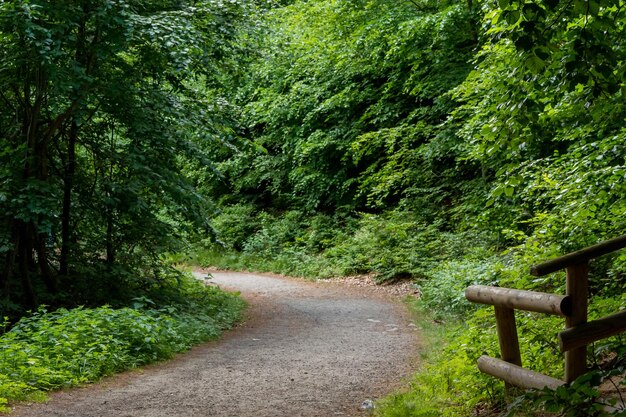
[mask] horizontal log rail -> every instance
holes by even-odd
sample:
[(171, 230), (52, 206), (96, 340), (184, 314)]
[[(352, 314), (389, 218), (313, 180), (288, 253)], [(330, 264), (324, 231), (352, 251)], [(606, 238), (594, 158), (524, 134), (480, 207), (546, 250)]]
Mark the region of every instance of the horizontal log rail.
[(528, 311), (557, 315), (565, 317), (571, 315), (571, 298), (567, 296), (562, 296), (546, 293), (480, 285), (475, 285), (468, 287), (465, 291), (465, 295), (468, 300), (472, 302)]
[(600, 243), (562, 256), (533, 266), (531, 267), (530, 272), (533, 276), (542, 276), (565, 268), (569, 266), (587, 263), (590, 260), (626, 247), (626, 235), (623, 235)]
[(546, 387), (554, 389), (566, 383), (565, 382), (519, 366), (499, 359), (483, 355), (478, 360), (478, 369), (482, 372), (500, 379), (511, 385), (528, 389), (542, 389)]
[[(612, 239), (531, 267), (531, 275), (542, 276), (562, 269), (566, 269), (566, 295), (559, 295), (489, 286), (475, 285), (468, 287), (465, 292), (466, 298), (470, 301), (494, 306), (501, 359), (482, 356), (478, 361), (478, 367), (483, 372), (501, 379), (509, 386), (540, 389), (546, 387), (555, 388), (566, 383), (570, 383), (587, 371), (587, 346), (594, 342), (626, 331), (626, 310), (591, 322), (587, 323), (588, 303), (588, 263), (592, 259), (626, 247), (626, 235)], [(514, 309), (564, 316), (566, 329), (558, 335), (561, 350), (565, 355), (565, 382), (521, 367), (521, 358)]]
[(613, 336), (626, 331), (626, 311), (622, 311), (611, 315), (601, 319), (595, 320), (585, 324), (565, 330), (559, 334), (559, 343), (561, 351), (564, 352)]

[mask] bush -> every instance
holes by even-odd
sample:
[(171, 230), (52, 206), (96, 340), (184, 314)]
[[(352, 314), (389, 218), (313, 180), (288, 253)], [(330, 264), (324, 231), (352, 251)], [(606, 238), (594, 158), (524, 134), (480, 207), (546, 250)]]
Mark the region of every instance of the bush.
[(190, 277), (180, 277), (178, 286), (165, 287), (161, 297), (168, 298), (172, 305), (156, 308), (152, 300), (145, 297), (137, 298), (133, 307), (115, 309), (110, 307), (63, 309), (49, 312), (42, 308), (30, 316), (22, 319), (11, 329), (0, 337), (0, 409), (10, 401), (24, 400), (45, 391), (97, 380), (101, 377), (118, 371), (169, 358), (175, 353), (183, 351), (196, 343), (215, 338), (225, 329), (233, 325), (240, 316), (243, 303), (239, 298), (212, 287), (206, 287)]
[(325, 252), (325, 256), (334, 261), (340, 266), (344, 274), (375, 273), (379, 282), (401, 278), (410, 278), (429, 279), (432, 272), (446, 260), (463, 257), (471, 248), (479, 247), (477, 235), (467, 233), (453, 233), (442, 230), (441, 225), (421, 222), (418, 215), (409, 211), (396, 211), (383, 215), (364, 214), (358, 222), (358, 227), (353, 234)]
[(236, 206), (232, 206), (223, 213), (242, 213), (238, 221), (233, 215), (227, 223), (222, 216), (215, 223), (218, 236), (231, 236), (236, 229), (243, 250), (237, 251), (234, 245), (198, 244), (189, 260), (200, 265), (242, 270), (268, 271), (298, 276), (324, 278), (334, 276), (374, 273), (379, 282), (401, 278), (419, 278), (426, 282), (436, 275), (452, 269), (455, 265), (441, 266), (451, 259), (460, 259), (473, 249), (474, 253), (468, 262), (479, 259), (485, 250), (480, 249), (487, 239), (473, 232), (453, 233), (442, 230), (440, 225), (420, 221), (420, 216), (407, 210), (396, 211), (382, 215), (364, 214), (354, 217), (341, 214), (329, 215), (319, 213), (312, 216), (296, 210), (275, 214), (261, 212), (249, 222), (256, 225), (255, 232), (244, 238), (240, 228), (232, 225), (249, 221), (249, 210)]
[(246, 240), (258, 230), (261, 226), (255, 214), (256, 210), (254, 206), (242, 204), (236, 204), (231, 206), (227, 206), (223, 208), (221, 213), (213, 219), (212, 224), (216, 232), (216, 238), (219, 244), (223, 245), (226, 249), (242, 250)]
[(473, 255), (458, 259), (444, 260), (429, 271), (427, 277), (418, 281), (421, 294), (421, 302), (438, 316), (452, 315), (461, 316), (473, 311), (478, 307), (465, 299), (465, 289), (471, 285), (494, 285), (498, 277), (498, 270), (502, 268), (503, 258), (494, 255), (486, 254), (483, 259), (476, 251)]

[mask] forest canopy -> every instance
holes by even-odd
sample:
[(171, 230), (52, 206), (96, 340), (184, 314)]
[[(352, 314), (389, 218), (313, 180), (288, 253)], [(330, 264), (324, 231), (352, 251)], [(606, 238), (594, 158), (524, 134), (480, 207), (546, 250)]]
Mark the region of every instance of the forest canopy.
[[(471, 251), (513, 255), (520, 266), (621, 234), (624, 229), (624, 5), (619, 1), (433, 1), (324, 0), (277, 3), (199, 1), (80, 0), (52, 4), (46, 1), (9, 1), (0, 3), (0, 127), (2, 135), (0, 249), (3, 308), (10, 312), (44, 303), (98, 302), (127, 297), (168, 273), (162, 254), (185, 251), (188, 243), (227, 263), (233, 253), (240, 262), (302, 275), (374, 273), (381, 279), (408, 277), (429, 280), (440, 261), (474, 256)], [(622, 277), (624, 260), (619, 256), (599, 268), (615, 278)], [(614, 288), (623, 287), (622, 278), (613, 281)]]
[[(381, 280), (408, 277), (432, 283), (443, 261), (502, 259), (516, 277), (531, 263), (623, 233), (626, 210), (624, 144), (624, 5), (619, 1), (435, 1), (322, 0), (293, 2), (86, 0), (57, 3), (15, 0), (0, 3), (0, 129), (3, 133), (0, 172), (0, 282), (3, 313), (12, 315), (38, 304), (99, 303), (132, 297), (170, 273), (164, 254), (192, 252), (205, 262), (315, 276), (373, 273)], [(598, 292), (610, 276), (610, 292), (623, 288), (624, 256), (597, 264)]]

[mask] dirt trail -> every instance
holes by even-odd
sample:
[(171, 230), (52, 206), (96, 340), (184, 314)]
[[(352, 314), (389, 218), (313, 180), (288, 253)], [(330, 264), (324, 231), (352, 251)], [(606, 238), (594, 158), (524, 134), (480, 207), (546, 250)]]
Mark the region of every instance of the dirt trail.
[(233, 273), (215, 273), (210, 281), (224, 288), (240, 291), (250, 304), (247, 321), (218, 341), (199, 346), (171, 361), (109, 378), (98, 384), (54, 393), (49, 403), (20, 406), (11, 416), (62, 417), (164, 417), (203, 416), (236, 417), (308, 417), (355, 416), (368, 414), (359, 408), (364, 400), (378, 398), (398, 387), (414, 367), (417, 348), (416, 329), (409, 321), (400, 301), (366, 288), (354, 288), (341, 283), (314, 283), (260, 275)]

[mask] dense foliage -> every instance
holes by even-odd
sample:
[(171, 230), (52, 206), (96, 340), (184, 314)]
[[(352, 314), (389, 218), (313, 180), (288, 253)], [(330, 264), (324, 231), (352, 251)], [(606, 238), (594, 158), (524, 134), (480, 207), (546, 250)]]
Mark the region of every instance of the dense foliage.
[(7, 411), (4, 406), (10, 401), (41, 398), (46, 391), (98, 380), (102, 376), (148, 363), (169, 358), (175, 353), (187, 350), (191, 345), (217, 337), (225, 329), (231, 327), (240, 316), (243, 303), (238, 297), (204, 285), (190, 277), (185, 277), (181, 282), (172, 282), (156, 295), (168, 301), (162, 307), (157, 309), (153, 300), (144, 297), (135, 299), (131, 308), (116, 309), (106, 306), (91, 309), (77, 308), (71, 310), (61, 309), (49, 313), (44, 306), (32, 315), (21, 319), (18, 323), (0, 337), (0, 412)]
[[(196, 262), (234, 268), (267, 270), (312, 277), (368, 273), (380, 280), (412, 278), (423, 294), (421, 303), (440, 318), (474, 316), (459, 332), (451, 346), (428, 366), (412, 392), (390, 404), (380, 415), (454, 415), (499, 409), (503, 392), (475, 372), (475, 359), (482, 349), (492, 350), (495, 341), (488, 314), (465, 302), (462, 289), (473, 282), (562, 293), (565, 280), (560, 272), (539, 280), (527, 275), (531, 264), (625, 233), (626, 187), (624, 33), (626, 3), (618, 0), (449, 1), (309, 0), (277, 6), (263, 14), (260, 42), (234, 99), (241, 109), (238, 147), (216, 151), (219, 173), (206, 178), (205, 192), (218, 197), (219, 214), (214, 218), (215, 235), (196, 244)], [(618, 252), (591, 264), (592, 305), (608, 314), (624, 307), (626, 255)], [(560, 376), (554, 360), (559, 354), (548, 335), (556, 335), (559, 322), (526, 315), (519, 318), (525, 362), (541, 372)], [(593, 395), (573, 389), (520, 402), (587, 415), (601, 412), (595, 402), (588, 409), (578, 401)], [(617, 337), (590, 352), (597, 369), (623, 364), (623, 341)], [(434, 396), (437, 400), (426, 410), (420, 397)], [(608, 360), (608, 352), (617, 353), (617, 361)]]
[[(209, 250), (227, 249), (251, 258), (279, 257), (288, 252), (293, 256), (338, 265), (331, 273), (375, 272), (383, 279), (398, 276), (424, 277), (430, 257), (415, 253), (425, 248), (435, 261), (458, 258), (458, 247), (485, 248), (497, 252), (510, 248), (528, 264), (620, 234), (624, 229), (623, 97), (621, 67), (623, 48), (620, 2), (573, 2), (560, 6), (554, 2), (408, 2), (391, 5), (384, 1), (302, 1), (264, 13), (265, 33), (236, 98), (241, 108), (241, 146), (217, 152), (219, 173), (207, 178), (205, 192), (218, 197), (221, 213), (214, 221), (217, 245), (205, 245)], [(622, 257), (605, 263), (599, 269), (615, 277), (623, 276)]]
[(215, 142), (226, 143), (233, 118), (219, 89), (231, 82), (225, 76), (238, 74), (233, 56), (246, 47), (235, 40), (245, 34), (247, 17), (253, 6), (247, 2), (108, 0), (73, 0), (58, 2), (40, 0), (0, 1), (0, 323), (0, 411), (5, 411), (6, 402), (36, 397), (39, 392), (95, 380), (106, 374), (166, 358), (198, 342), (212, 338), (235, 321), (243, 304), (235, 297), (207, 288), (173, 269), (166, 262), (166, 253), (180, 248), (184, 237), (209, 230), (208, 218), (213, 209), (209, 199), (199, 193), (198, 178), (211, 169), (209, 145)]
[(233, 26), (248, 13), (245, 3), (233, 2), (87, 0), (56, 2), (36, 1), (4, 1), (0, 3), (0, 209), (0, 305), (3, 315), (18, 315), (23, 305), (31, 309), (41, 302), (56, 305), (71, 303), (94, 304), (127, 300), (140, 288), (155, 284), (161, 275), (160, 254), (178, 247), (181, 235), (192, 228), (206, 231), (210, 202), (197, 192), (190, 171), (209, 170), (206, 146), (213, 141), (224, 141), (229, 122), (224, 109), (228, 105), (216, 92), (225, 74), (231, 71), (229, 63), (238, 31)]

